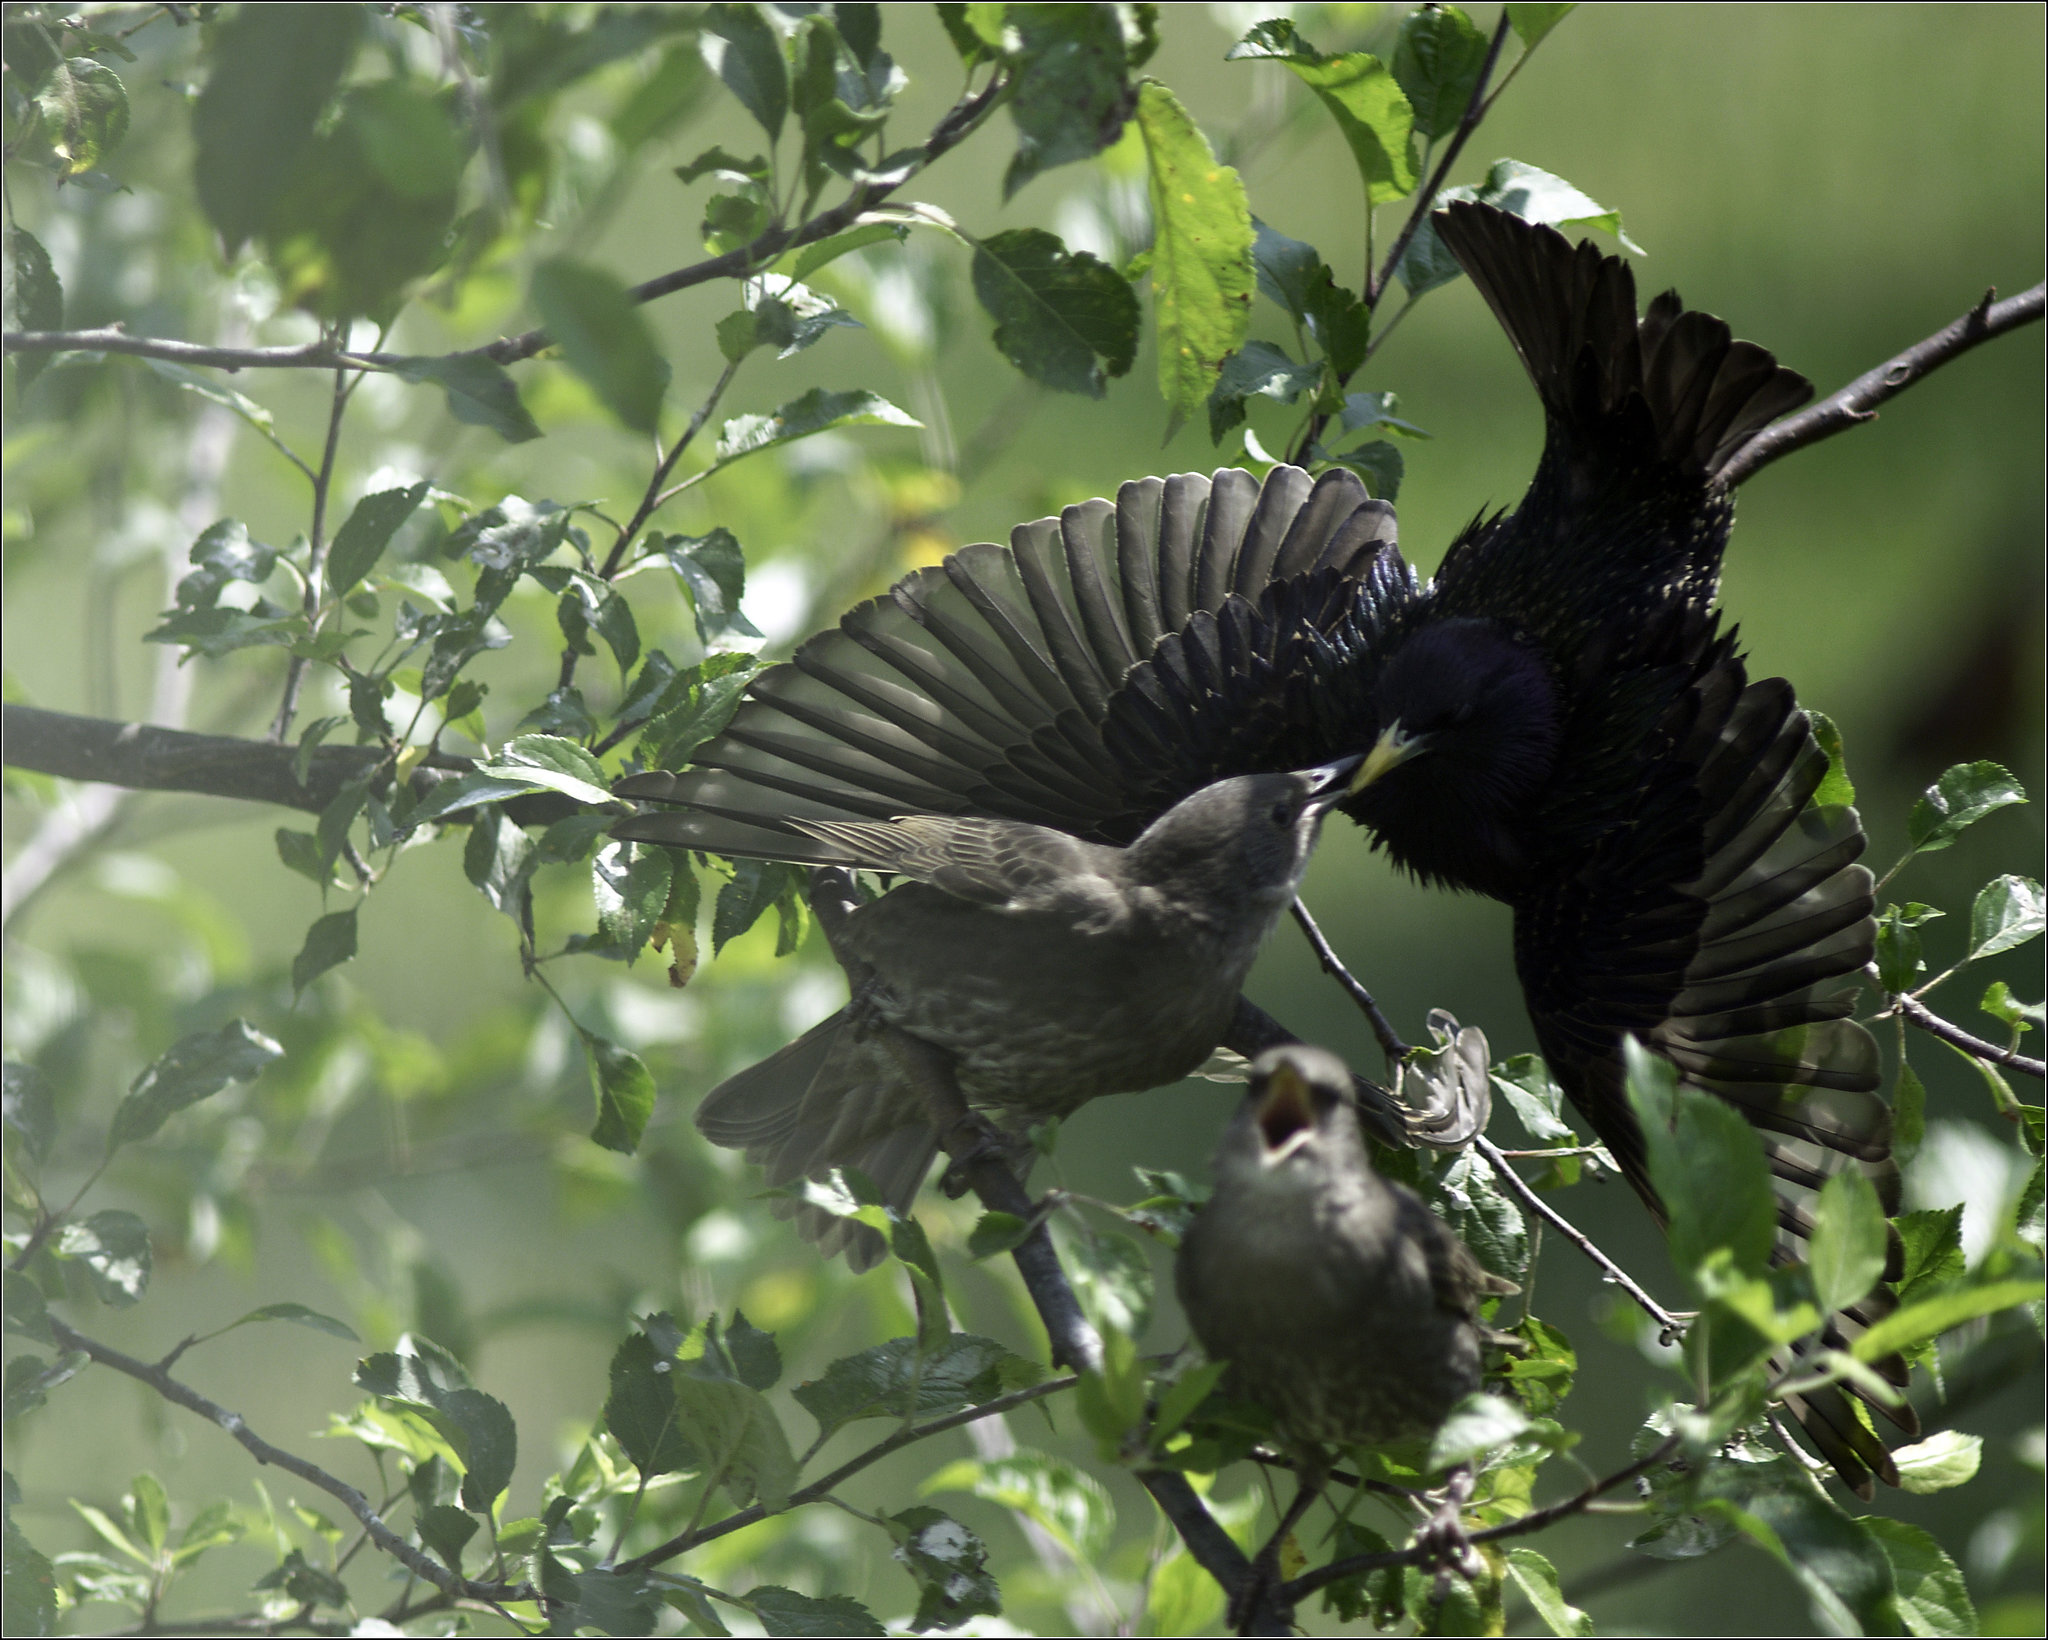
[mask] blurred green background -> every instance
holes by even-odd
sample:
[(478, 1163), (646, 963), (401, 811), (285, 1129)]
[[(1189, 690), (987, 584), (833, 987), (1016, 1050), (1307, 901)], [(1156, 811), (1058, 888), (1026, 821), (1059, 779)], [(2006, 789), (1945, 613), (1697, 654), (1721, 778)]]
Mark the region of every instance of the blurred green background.
[[(99, 1118), (195, 1001), (227, 994), (296, 1052), (286, 1066), (166, 1135), (95, 1198), (140, 1210), (158, 1239), (158, 1292), (133, 1313), (93, 1315), (86, 1328), (143, 1354), (287, 1295), (348, 1316), (376, 1347), (410, 1324), (464, 1348), (480, 1384), (512, 1406), (524, 1441), (513, 1514), (595, 1413), (627, 1309), (745, 1307), (806, 1376), (832, 1355), (902, 1330), (907, 1312), (884, 1272), (852, 1282), (768, 1217), (733, 1158), (698, 1145), (687, 1114), (705, 1087), (839, 1000), (820, 948), (794, 982), (757, 931), (674, 995), (657, 964), (560, 966), (570, 1003), (646, 1053), (663, 1091), (645, 1154), (628, 1163), (583, 1144), (589, 1097), (568, 1036), (520, 976), (511, 929), (460, 878), (457, 836), (409, 855), (364, 910), (361, 955), (290, 1015), (280, 978), (318, 906), (315, 890), (274, 863), (276, 812), (181, 797), (137, 803), (107, 850), (54, 884), (8, 930), (8, 1049), (62, 1062), (70, 1115)], [(1558, 173), (1625, 217), (1644, 294), (1672, 285), (1830, 390), (1961, 313), (1991, 284), (2010, 294), (2042, 276), (2043, 12), (2020, 6), (1779, 7), (1718, 5), (1588, 8), (1548, 39), (1478, 134), (1453, 182), (1506, 155)], [(1841, 726), (1878, 866), (1895, 857), (1913, 796), (1949, 763), (1992, 757), (2041, 790), (2042, 330), (1971, 353), (1855, 431), (1770, 469), (1744, 489), (1723, 592), (1760, 675), (1781, 673)], [(1149, 349), (1099, 403), (1028, 390), (991, 347), (957, 248), (934, 239), (842, 277), (834, 289), (866, 323), (785, 364), (750, 364), (720, 413), (766, 410), (812, 385), (871, 387), (918, 413), (929, 431), (833, 434), (705, 485), (669, 527), (730, 526), (748, 550), (754, 619), (784, 644), (918, 561), (1136, 476), (1235, 460), (1192, 428), (1166, 446)], [(110, 716), (149, 713), (160, 654), (138, 644), (192, 535), (188, 407), (118, 362), (98, 398), (68, 369), (12, 409), (4, 633), (10, 689), (39, 705)], [(18, 189), (15, 207), (56, 254), (75, 324), (122, 316), (137, 330), (216, 338), (246, 310), (262, 342), (310, 336), (250, 286), (213, 303), (211, 249), (194, 225), (185, 107), (137, 93), (134, 134), (109, 167), (133, 192), (65, 203)], [(1515, 501), (1540, 448), (1541, 418), (1516, 361), (1468, 284), (1426, 301), (1356, 385), (1390, 391), (1435, 440), (1406, 445), (1402, 546), (1426, 570), (1473, 513)], [(1338, 947), (1409, 1036), (1433, 1006), (1486, 1029), (1497, 1057), (1534, 1047), (1513, 980), (1505, 909), (1415, 889), (1333, 826), (1307, 891)], [(1286, 100), (1279, 67), (1221, 59), (1259, 8), (1174, 6), (1152, 65), (1244, 174), (1255, 213), (1357, 278), (1364, 234), (1350, 162), (1320, 112)], [(435, 396), (372, 380), (342, 453), (351, 498), (382, 468), (429, 474), (480, 503), (504, 492), (631, 505), (646, 459), (557, 364), (517, 369), (547, 440), (513, 447), (447, 421)], [(1954, 1419), (1986, 1437), (1986, 1479), (1955, 1494), (1878, 1501), (1943, 1540), (1999, 1632), (2039, 1632), (2040, 1349), (2026, 1337), (1980, 1351), (1985, 1390)], [(61, 1497), (152, 1468), (191, 1505), (248, 1492), (248, 1464), (220, 1437), (133, 1386), (88, 1374), (15, 1432), (25, 1528), (47, 1553), (85, 1541)], [(563, 207), (533, 253), (566, 250), (637, 280), (697, 259), (701, 196), (667, 171), (713, 142), (759, 146), (717, 93), (648, 163), (611, 178), (594, 120), (565, 119)], [(1541, 1540), (1605, 1631), (1778, 1633), (1812, 1622), (1792, 1581), (1751, 1549), (1617, 1574), (1630, 1519), (1581, 1518)], [(1118, 154), (1047, 174), (998, 208), (1006, 118), (909, 189), (977, 232), (1040, 224), (1122, 259), (1142, 189)], [(1584, 1370), (1566, 1415), (1603, 1473), (1674, 1378), (1646, 1361), (1581, 1260), (1551, 1244), (1536, 1307), (1578, 1343)], [(1091, 1106), (1064, 1129), (1055, 1176), (1074, 1189), (1129, 1200), (1133, 1162), (1200, 1172), (1235, 1090), (1197, 1083)], [(351, 1403), (346, 1345), (275, 1328), (188, 1357), (189, 1376), (287, 1446)], [(1931, 1123), (1912, 1205), (1958, 1199), (1992, 1216), (2013, 1184), (1981, 1081), (1935, 1043), (1917, 1040)], [(910, 1585), (876, 1556), (848, 1559), (858, 1523), (819, 1509), (723, 1543), (690, 1568), (712, 1580), (748, 1554), (789, 1580), (907, 1611)], [(1898, 890), (1951, 911), (1927, 936), (1937, 966), (1959, 954), (1967, 899), (1991, 875), (2040, 870), (2040, 809), (2008, 810), (1912, 868)], [(1376, 1072), (1369, 1034), (1285, 929), (1253, 977), (1255, 1000)], [(259, 439), (238, 432), (212, 509), (277, 542), (305, 527), (303, 485)], [(193, 668), (189, 726), (257, 734), (275, 706), (277, 657), (261, 650)], [(424, 353), (527, 327), (519, 266), (478, 277), (455, 310), (409, 313), (400, 345)], [(733, 304), (729, 288), (701, 288), (654, 306), (680, 420), (718, 372), (708, 327)], [(928, 7), (885, 7), (886, 43), (910, 71), (903, 140), (951, 101), (958, 72)], [(1568, 1192), (1558, 1204), (1668, 1295), (1676, 1285), (1635, 1198), (1612, 1184)], [(325, 385), (284, 372), (238, 379), (300, 449), (317, 445)], [(1967, 1027), (1990, 979), (2039, 995), (2037, 947), (1956, 979), (1936, 998)], [(960, 1276), (967, 1323), (1021, 1341), (1016, 1294), (998, 1272)], [(531, 697), (553, 659), (541, 640), (486, 658), (494, 704)], [(1087, 1616), (1021, 1571), (1005, 1576), (1012, 1621), (1051, 1632)], [(1103, 1565), (1111, 1589), (1134, 1574), (1151, 1527), (1136, 1486), (1117, 1484), (1124, 1543)], [(898, 1509), (935, 1458), (912, 1454), (871, 1472), (848, 1495)], [(1327, 49), (1386, 25), (1370, 6), (1327, 8), (1302, 24)], [(159, 27), (134, 41), (169, 78), (195, 76), (189, 39)], [(1027, 1558), (998, 1510), (952, 1498), (1008, 1568)], [(586, 881), (568, 874), (542, 894), (558, 931), (588, 926)], [(685, 609), (641, 602), (643, 638), (687, 649)], [(545, 640), (553, 612), (539, 597), (506, 609), (522, 639)], [(1279, 450), (1292, 421), (1255, 400), (1258, 436)], [(970, 1219), (932, 1195), (927, 1216), (956, 1244)], [(1150, 1347), (1181, 1341), (1166, 1279)], [(1021, 1442), (1067, 1447), (1033, 1417), (1011, 1420)], [(10, 796), (10, 852), (38, 817)], [(199, 1175), (202, 1210), (167, 1216)]]

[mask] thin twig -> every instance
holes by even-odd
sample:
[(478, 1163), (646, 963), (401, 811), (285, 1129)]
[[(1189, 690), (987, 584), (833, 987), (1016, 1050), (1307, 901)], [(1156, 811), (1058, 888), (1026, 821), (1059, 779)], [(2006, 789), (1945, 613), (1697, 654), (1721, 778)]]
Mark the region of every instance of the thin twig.
[(1520, 1201), (1565, 1236), (1670, 1335), (1684, 1330), (1684, 1320), (1661, 1306), (1587, 1236), (1549, 1204), (1515, 1172), (1502, 1151), (1482, 1135), (1474, 1140), (1475, 1147)]
[(1773, 461), (1876, 417), (1876, 407), (1902, 392), (1938, 368), (1988, 340), (2044, 318), (2044, 285), (2039, 285), (1999, 303), (1989, 289), (1979, 303), (1947, 327), (1860, 376), (1834, 394), (1759, 431), (1724, 461), (1714, 476), (1731, 491)]
[[(322, 566), (327, 545), (326, 518), (341, 426), (352, 388), (347, 370), (335, 370), (329, 414), (320, 467), (313, 479), (313, 495), (302, 605), (312, 637), (321, 602)], [(304, 655), (294, 654), (289, 659), (284, 691), (269, 738), (282, 744), (289, 731), (308, 663)]]
[(1390, 1065), (1398, 1065), (1412, 1049), (1402, 1040), (1381, 1011), (1372, 995), (1341, 961), (1303, 901), (1297, 896), (1291, 905), (1294, 918), (1308, 939), (1326, 973), (1335, 978), (1367, 1018)]
[(2012, 1048), (2003, 1048), (1965, 1031), (1934, 1012), (1912, 996), (1901, 994), (1892, 997), (1888, 1011), (1895, 1011), (1909, 1022), (1950, 1045), (1986, 1062), (2040, 1080), (2048, 1076), (2048, 1065), (2042, 1060), (2022, 1055)]
[[(1069, 1373), (922, 1424), (900, 1429), (852, 1458), (816, 1482), (790, 1494), (789, 1509), (822, 1500), (847, 1479), (906, 1446), (979, 1420), (1004, 1413), (1074, 1386), (1079, 1378)], [(768, 1518), (768, 1511), (758, 1502), (695, 1531), (682, 1533), (618, 1566), (619, 1571), (643, 1571), (697, 1547)]]
[(310, 1462), (255, 1435), (241, 1415), (212, 1401), (162, 1370), (79, 1333), (53, 1316), (48, 1319), (53, 1338), (65, 1349), (83, 1352), (92, 1360), (148, 1385), (164, 1398), (195, 1413), (222, 1428), (261, 1464), (277, 1467), (332, 1495), (352, 1514), (377, 1546), (420, 1578), (449, 1594), (492, 1602), (539, 1600), (539, 1592), (525, 1585), (473, 1583), (441, 1565), (389, 1528), (360, 1491)]
[[(991, 112), (1008, 86), (1008, 77), (999, 71), (979, 93), (961, 98), (938, 123), (911, 166), (887, 180), (862, 183), (845, 201), (791, 229), (773, 225), (744, 247), (639, 283), (627, 292), (635, 303), (645, 303), (713, 280), (749, 275), (784, 253), (844, 231), (968, 135)], [(387, 352), (354, 353), (323, 343), (277, 348), (214, 348), (192, 343), (134, 336), (117, 326), (77, 331), (7, 331), (0, 339), (5, 352), (101, 351), (237, 371), (247, 368), (394, 369), (412, 356)], [(448, 356), (453, 359), (480, 358), (503, 366), (530, 358), (554, 343), (547, 331), (537, 329)]]
[[(1599, 1496), (1631, 1481), (1668, 1459), (1679, 1448), (1680, 1438), (1674, 1434), (1632, 1465), (1594, 1482), (1576, 1494), (1507, 1523), (1470, 1534), (1469, 1543), (1476, 1544), (1528, 1535), (1587, 1509)], [(1331, 1583), (1360, 1573), (1398, 1566), (1422, 1565), (1440, 1552), (1432, 1546), (1420, 1545), (1403, 1550), (1363, 1554), (1339, 1559), (1290, 1581), (1279, 1590), (1282, 1597), (1295, 1603)]]

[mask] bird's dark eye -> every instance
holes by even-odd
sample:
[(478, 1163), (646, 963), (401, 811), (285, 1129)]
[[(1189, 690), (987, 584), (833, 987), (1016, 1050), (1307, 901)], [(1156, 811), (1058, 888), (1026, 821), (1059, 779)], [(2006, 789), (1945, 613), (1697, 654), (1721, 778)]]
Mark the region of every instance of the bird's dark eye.
[(1275, 825), (1282, 828), (1288, 827), (1292, 821), (1292, 807), (1290, 803), (1283, 801), (1274, 806), (1271, 812), (1271, 818)]

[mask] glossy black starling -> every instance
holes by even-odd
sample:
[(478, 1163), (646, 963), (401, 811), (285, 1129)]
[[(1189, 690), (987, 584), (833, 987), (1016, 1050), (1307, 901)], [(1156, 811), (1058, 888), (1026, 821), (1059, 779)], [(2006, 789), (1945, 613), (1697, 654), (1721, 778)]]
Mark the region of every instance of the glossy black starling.
[[(1667, 292), (1640, 319), (1627, 263), (1485, 206), (1458, 204), (1432, 219), (1523, 357), (1546, 414), (1546, 448), (1518, 509), (1472, 523), (1425, 584), (1397, 552), (1393, 512), (1344, 470), (1150, 478), (1012, 531), (1011, 546), (974, 545), (857, 609), (752, 684), (748, 701), (686, 771), (632, 776), (619, 792), (686, 807), (621, 823), (616, 834), (727, 853), (830, 864), (845, 856), (803, 822), (919, 811), (1026, 819), (1114, 843), (1219, 774), (1310, 765), (1344, 752), (1368, 752), (1367, 783), (1344, 807), (1398, 864), (1428, 882), (1486, 893), (1514, 907), (1516, 968), (1551, 1071), (1653, 1210), (1658, 1209), (1623, 1083), (1620, 1042), (1633, 1033), (1757, 1125), (1780, 1184), (1787, 1257), (1799, 1255), (1814, 1188), (1833, 1170), (1861, 1167), (1893, 1208), (1898, 1188), (1876, 1049), (1837, 987), (1872, 960), (1875, 922), (1855, 810), (1815, 802), (1827, 762), (1784, 679), (1752, 681), (1713, 607), (1733, 502), (1715, 475), (1751, 435), (1809, 395), (1807, 381)], [(1835, 1393), (1823, 1390), (1800, 1416), (1852, 1487), (1893, 1471), (1883, 1446)]]
[(1410, 1191), (1373, 1171), (1349, 1094), (1351, 1075), (1341, 1060), (1322, 1049), (1298, 1045), (1271, 1050), (1254, 1062), (1250, 1090), (1215, 1154), (1212, 1195), (1183, 1238), (1176, 1269), (1177, 1288), (1192, 1329), (1211, 1358), (1231, 1363), (1230, 1388), (1270, 1409), (1281, 1437), (1290, 1443), (1378, 1444), (1427, 1437), (1480, 1382), (1485, 1334), (1477, 1316), (1483, 1298), (1516, 1289), (1482, 1269), (1458, 1237)]
[[(1221, 1040), (1259, 946), (1293, 898), (1327, 809), (1344, 794), (1357, 756), (1310, 770), (1224, 779), (1177, 803), (1125, 848), (1081, 841), (1045, 827), (1005, 820), (932, 816), (804, 823), (803, 829), (845, 862), (910, 879), (870, 903), (834, 912), (821, 902), (821, 924), (854, 989), (849, 1005), (773, 1056), (716, 1087), (697, 1109), (697, 1125), (713, 1142), (744, 1150), (778, 1186), (840, 1166), (864, 1170), (891, 1204), (906, 1209), (928, 1170), (941, 1139), (874, 1024), (890, 1026), (944, 1052), (968, 1104), (998, 1112), (1015, 1127), (1069, 1113), (1092, 1098), (1171, 1083), (1200, 1067)], [(850, 1261), (862, 1269), (880, 1255), (879, 1238), (812, 1208), (798, 1221), (829, 1253), (851, 1242)]]

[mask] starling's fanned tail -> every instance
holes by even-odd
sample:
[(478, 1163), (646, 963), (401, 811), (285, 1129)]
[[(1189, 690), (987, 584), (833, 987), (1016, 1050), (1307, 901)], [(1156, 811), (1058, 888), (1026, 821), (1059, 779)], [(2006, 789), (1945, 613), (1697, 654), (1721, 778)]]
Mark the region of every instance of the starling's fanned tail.
[[(1239, 469), (1124, 484), (1115, 503), (1094, 499), (1014, 530), (1010, 548), (975, 544), (857, 609), (756, 679), (730, 725), (682, 772), (650, 771), (619, 783), (620, 795), (685, 806), (624, 821), (615, 835), (725, 853), (824, 864), (850, 863), (829, 836), (799, 831), (793, 822), (884, 819), (907, 813), (994, 815), (1120, 841), (1215, 774), (1293, 766), (1267, 759), (1197, 773), (1166, 791), (1158, 769), (1107, 745), (1105, 721), (1128, 676), (1194, 623), (1204, 625), (1195, 660), (1233, 689), (1235, 657), (1274, 649), (1262, 595), (1313, 581), (1316, 619), (1338, 620), (1345, 586), (1393, 556), (1393, 511), (1341, 469), (1314, 480), (1297, 468), (1277, 467), (1262, 485)], [(1300, 596), (1278, 616), (1297, 620), (1310, 612)]]
[[(848, 1030), (848, 1015), (842, 1010), (767, 1059), (727, 1079), (704, 1098), (695, 1115), (697, 1127), (716, 1144), (744, 1151), (748, 1160), (763, 1167), (768, 1186), (785, 1186), (836, 1167), (859, 1169), (875, 1183), (888, 1205), (907, 1212), (936, 1155), (939, 1144), (922, 1109), (904, 1102), (887, 1067)], [(858, 1272), (878, 1262), (886, 1251), (879, 1234), (857, 1222), (784, 1198), (774, 1208), (828, 1257), (845, 1248), (850, 1266)]]

